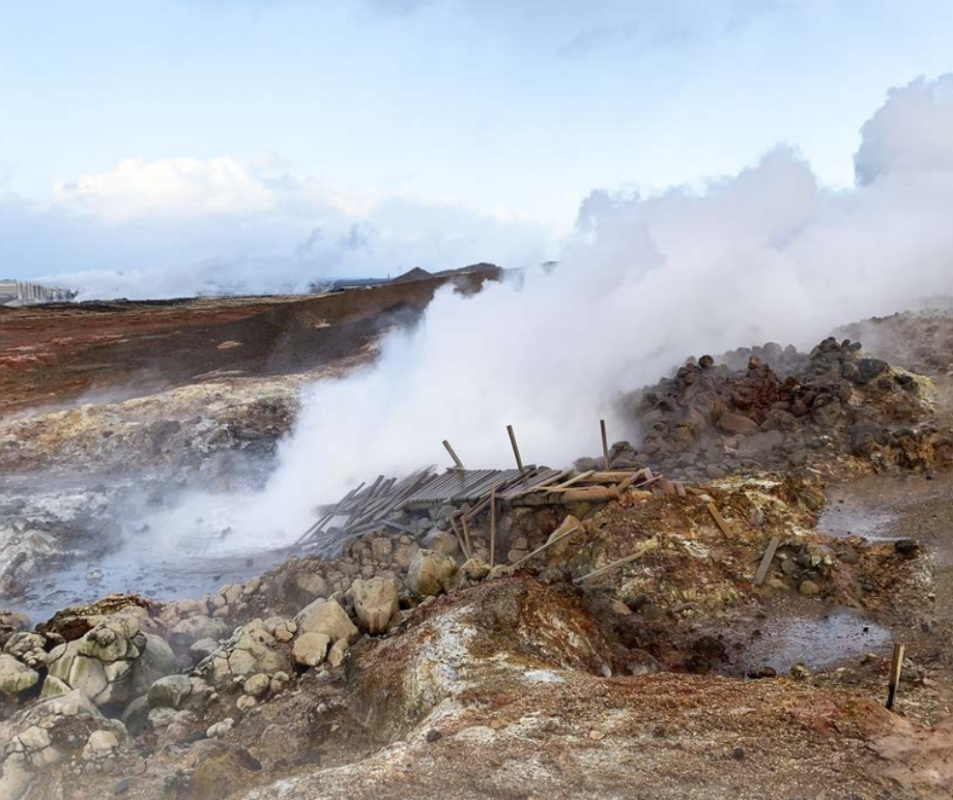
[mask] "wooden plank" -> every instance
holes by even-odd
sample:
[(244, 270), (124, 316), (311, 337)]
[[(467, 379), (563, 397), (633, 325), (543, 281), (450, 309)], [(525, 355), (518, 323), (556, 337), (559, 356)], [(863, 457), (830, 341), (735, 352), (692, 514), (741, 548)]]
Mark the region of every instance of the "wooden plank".
[(516, 439), (514, 430), (512, 425), (507, 425), (507, 430), (516, 461), (517, 467), (522, 473), (523, 470), (523, 465)]
[(600, 419), (601, 436), (604, 459), (604, 468), (607, 472), (610, 468), (609, 459), (609, 454), (607, 440), (606, 424), (604, 419)]
[(675, 483), (677, 495), (682, 498), (687, 497), (687, 493), (684, 484), (680, 481)]
[(520, 565), (576, 532), (583, 529), (581, 524), (573, 524), (568, 530), (562, 533), (557, 537), (548, 541), (543, 545), (516, 562), (512, 566), (513, 570)]
[(710, 514), (724, 535), (729, 538), (733, 537), (733, 532), (728, 524), (724, 519), (713, 502), (707, 503), (707, 508)]
[(754, 584), (758, 586), (762, 585), (766, 577), (767, 573), (776, 551), (780, 543), (780, 537), (773, 536), (765, 552), (754, 578)]
[(575, 580), (577, 584), (599, 576), (628, 563), (637, 560), (657, 546), (657, 542), (654, 537), (645, 542), (632, 554), (593, 571)]
[(891, 711), (895, 702), (900, 680), (904, 655), (905, 644), (895, 643), (893, 647), (891, 666), (889, 675), (888, 692), (888, 697), (886, 703), (886, 708)]
[(550, 491), (558, 491), (566, 489), (594, 474), (596, 470), (590, 470), (576, 475), (567, 481), (551, 488)]
[(462, 462), (457, 455), (448, 440), (443, 440), (443, 445), (449, 453), (457, 468), (463, 471), (465, 468)]
[(560, 502), (564, 504), (569, 504), (581, 502), (615, 500), (619, 500), (619, 494), (615, 487), (592, 486), (590, 487), (575, 489), (571, 489), (560, 494), (559, 497)]
[(551, 485), (560, 481), (572, 472), (570, 470), (564, 470), (553, 475), (535, 484), (524, 490), (509, 494), (508, 499), (513, 500), (534, 492), (546, 490)]

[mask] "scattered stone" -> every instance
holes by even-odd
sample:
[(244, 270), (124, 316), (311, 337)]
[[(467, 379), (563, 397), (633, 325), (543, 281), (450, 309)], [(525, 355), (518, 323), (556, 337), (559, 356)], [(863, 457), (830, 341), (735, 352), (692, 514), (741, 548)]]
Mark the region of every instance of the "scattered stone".
[(809, 580), (804, 580), (799, 587), (800, 594), (807, 596), (816, 596), (821, 594), (821, 587), (813, 581)]

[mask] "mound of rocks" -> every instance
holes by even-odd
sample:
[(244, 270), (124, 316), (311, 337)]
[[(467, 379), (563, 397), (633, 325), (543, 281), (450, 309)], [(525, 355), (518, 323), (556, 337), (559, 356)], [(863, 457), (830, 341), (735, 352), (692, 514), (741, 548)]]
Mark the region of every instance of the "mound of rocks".
[[(698, 480), (723, 477), (740, 471), (786, 468), (825, 463), (847, 455), (872, 460), (877, 467), (893, 464), (915, 469), (930, 466), (934, 459), (933, 390), (929, 381), (864, 355), (860, 343), (826, 338), (809, 355), (775, 345), (729, 354), (719, 366), (710, 355), (688, 361), (674, 376), (623, 398), (623, 407), (644, 432), (639, 450), (623, 442), (613, 446), (610, 456), (613, 468), (650, 466), (671, 476)], [(581, 459), (576, 468), (598, 468), (602, 459)]]
[(140, 619), (135, 613), (127, 612), (112, 616), (99, 623), (79, 639), (55, 647), (48, 655), (48, 675), (43, 684), (42, 697), (49, 698), (79, 690), (99, 707), (125, 704), (134, 698), (146, 693), (156, 680), (177, 671), (177, 662), (171, 649), (161, 637), (141, 631)]

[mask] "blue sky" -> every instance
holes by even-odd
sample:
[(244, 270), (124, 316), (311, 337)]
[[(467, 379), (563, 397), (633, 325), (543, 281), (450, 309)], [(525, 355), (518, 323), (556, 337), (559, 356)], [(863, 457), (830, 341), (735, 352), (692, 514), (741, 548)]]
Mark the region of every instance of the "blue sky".
[[(0, 0), (0, 238), (0, 272), (30, 275), (243, 261), (251, 271), (275, 269), (321, 231), (323, 270), (391, 271), (419, 261), (435, 268), (459, 257), (517, 261), (550, 256), (573, 226), (581, 201), (595, 188), (636, 188), (648, 193), (737, 173), (780, 143), (795, 145), (824, 184), (849, 187), (862, 124), (883, 104), (888, 88), (953, 70), (953, 4), (946, 2), (723, 0), (655, 2), (505, 0), (49, 0)], [(371, 257), (342, 263), (362, 229), (382, 236)]]

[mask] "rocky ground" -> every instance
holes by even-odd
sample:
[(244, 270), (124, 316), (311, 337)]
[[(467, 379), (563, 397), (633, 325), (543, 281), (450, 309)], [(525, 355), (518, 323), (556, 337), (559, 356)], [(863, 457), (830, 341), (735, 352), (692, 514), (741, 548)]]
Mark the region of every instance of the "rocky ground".
[[(953, 493), (946, 410), (949, 365), (928, 350), (944, 340), (935, 314), (879, 321), (877, 351), (830, 339), (807, 355), (770, 346), (690, 363), (671, 378), (625, 399), (646, 432), (641, 442), (613, 447), (614, 468), (650, 467), (669, 476), (605, 502), (503, 504), (497, 522), (499, 566), (489, 567), (489, 515), (474, 516), (469, 531), (473, 554), (464, 556), (445, 509), (400, 511), (388, 525), (347, 540), (335, 556), (297, 555), (203, 595), (170, 601), (123, 594), (62, 610), (44, 621), (0, 614), (0, 798), (234, 798), (411, 797), (854, 798), (947, 798), (953, 791)], [(108, 407), (54, 411), (41, 429), (30, 419), (7, 421), (0, 437), (53, 435), (50, 444), (0, 450), (12, 475), (68, 464), (91, 448), (99, 454), (92, 473), (114, 469), (127, 448), (166, 476), (184, 471), (229, 480), (225, 457), (259, 464), (294, 414), (293, 379), (275, 375), (256, 383), (246, 376), (166, 389), (162, 396), (128, 399)], [(897, 640), (908, 646), (896, 709), (884, 709), (891, 646)], [(763, 552), (776, 537), (779, 545), (762, 584), (754, 580)], [(36, 515), (8, 500), (5, 513), (30, 528)], [(580, 529), (524, 562), (566, 526), (568, 516)], [(97, 506), (79, 500), (70, 514), (96, 514)], [(20, 483), (23, 503), (52, 504), (31, 493)]]

